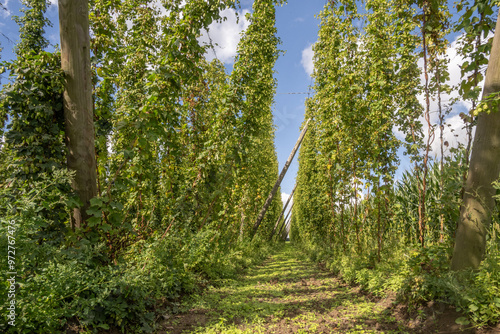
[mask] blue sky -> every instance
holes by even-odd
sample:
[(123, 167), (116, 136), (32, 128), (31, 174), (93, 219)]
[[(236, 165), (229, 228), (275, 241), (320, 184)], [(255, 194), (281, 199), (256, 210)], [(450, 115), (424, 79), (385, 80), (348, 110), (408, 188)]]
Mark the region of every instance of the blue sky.
[[(279, 36), (282, 42), (280, 49), (284, 51), (276, 63), (277, 94), (273, 108), (274, 120), (276, 127), (276, 137), (275, 144), (281, 170), (293, 147), (300, 133), (299, 129), (304, 117), (304, 103), (312, 83), (310, 75), (313, 69), (311, 46), (317, 39), (319, 21), (315, 17), (323, 8), (327, 0), (289, 0), (287, 4), (276, 8), (276, 24)], [(219, 45), (215, 50), (217, 57), (226, 64), (227, 70), (231, 68), (240, 34), (248, 26), (248, 22), (244, 19), (244, 14), (251, 11), (253, 0), (241, 0), (241, 7), (238, 11), (240, 20), (236, 20), (235, 11), (230, 8), (222, 13), (228, 18), (224, 23), (214, 24), (210, 27), (210, 38)], [(0, 59), (5, 60), (13, 57), (12, 48), (18, 40), (18, 26), (12, 19), (12, 15), (20, 15), (19, 10), (21, 5), (19, 0), (0, 0), (9, 10), (0, 12), (0, 32), (7, 37), (0, 35), (0, 42), (3, 49)], [(457, 104), (447, 119), (449, 126), (445, 136), (452, 144), (464, 138), (463, 126), (458, 113), (465, 110), (466, 106), (462, 104)], [(47, 16), (54, 26), (46, 29), (46, 36), (53, 45), (59, 43), (57, 0), (51, 0), (52, 4), (47, 11)], [(463, 60), (456, 55), (455, 34), (449, 38), (451, 43), (448, 53), (451, 83), (457, 83), (460, 78), (460, 73), (458, 66)], [(297, 154), (281, 186), (283, 200), (292, 191), (298, 167)], [(408, 166), (407, 162), (403, 159), (398, 175)], [(433, 122), (437, 122), (437, 116), (435, 112), (430, 116)], [(447, 100), (457, 95), (454, 93), (443, 99)], [(206, 34), (199, 41), (208, 41)], [(213, 58), (214, 54), (208, 54), (207, 58)], [(5, 83), (5, 73), (2, 78), (2, 83)], [(437, 139), (434, 145), (437, 151)], [(436, 110), (434, 103), (432, 110)]]
[[(0, 42), (3, 49), (0, 55), (2, 60), (12, 59), (14, 57), (13, 48), (19, 39), (18, 24), (13, 20), (13, 16), (23, 16), (19, 11), (22, 6), (20, 0), (0, 0), (0, 2), (8, 9), (7, 11), (1, 10), (0, 13), (0, 32), (4, 35), (0, 35)], [(51, 4), (48, 9), (46, 15), (49, 20), (53, 23), (53, 27), (46, 28), (46, 38), (53, 44), (59, 44), (58, 17), (57, 6), (52, 4), (57, 3), (57, 0), (50, 0)], [(2, 84), (5, 80), (3, 77)]]
[[(276, 8), (276, 20), (277, 34), (282, 43), (279, 47), (283, 52), (275, 65), (277, 83), (278, 83), (273, 111), (275, 126), (276, 124), (275, 143), (281, 171), (300, 133), (300, 127), (303, 121), (305, 100), (308, 96), (309, 88), (312, 84), (310, 75), (312, 71), (312, 53), (311, 46), (317, 39), (319, 21), (315, 17), (323, 8), (326, 0), (311, 0), (305, 1), (291, 0), (285, 5)], [(251, 11), (252, 1), (241, 1), (242, 8), (238, 11), (240, 19), (238, 24), (234, 18), (234, 11), (228, 10), (224, 13), (229, 19), (221, 25), (215, 25), (210, 29), (209, 36), (221, 46), (216, 49), (217, 57), (231, 67), (236, 50), (238, 32), (244, 29), (248, 25), (243, 18), (245, 13)], [(293, 189), (298, 168), (298, 152), (281, 185), (284, 201)]]
[[(315, 17), (322, 9), (325, 4), (326, 0), (310, 0), (306, 1), (290, 0), (287, 5), (277, 8), (276, 17), (276, 23), (278, 34), (282, 41), (281, 49), (287, 52), (278, 59), (276, 66), (278, 85), (274, 112), (276, 129), (276, 146), (280, 168), (284, 165), (300, 133), (299, 129), (304, 119), (305, 99), (309, 96), (305, 94), (287, 94), (291, 93), (302, 93), (309, 92), (312, 84), (310, 74), (312, 70), (312, 53), (311, 46), (317, 39), (319, 21)], [(298, 168), (297, 154), (286, 175), (281, 188), (283, 193), (290, 194), (293, 188)]]

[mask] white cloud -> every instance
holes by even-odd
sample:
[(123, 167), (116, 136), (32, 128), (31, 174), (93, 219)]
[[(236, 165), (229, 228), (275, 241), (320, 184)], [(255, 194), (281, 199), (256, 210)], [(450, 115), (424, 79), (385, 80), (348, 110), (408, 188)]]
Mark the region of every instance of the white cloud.
[(313, 59), (314, 53), (312, 49), (312, 45), (311, 43), (308, 47), (303, 50), (302, 49), (302, 54), (301, 63), (305, 71), (309, 76), (312, 75), (314, 68), (314, 64)]
[[(285, 193), (281, 193), (281, 198), (284, 206), (286, 203), (286, 202), (288, 199), (290, 195), (290, 194)], [(293, 197), (290, 201), (289, 205), (288, 203), (287, 211), (288, 211), (293, 203)]]
[[(158, 12), (160, 16), (165, 16), (169, 15), (171, 11), (166, 9), (161, 0), (154, 0), (147, 3), (147, 7), (151, 8)], [(186, 0), (182, 0), (180, 4), (179, 3), (179, 8), (183, 8), (186, 4)], [(182, 17), (182, 12), (181, 14), (181, 19)]]
[[(467, 112), (471, 107), (470, 103), (466, 101), (459, 101), (451, 106), (450, 112), (444, 120), (443, 140), (449, 143), (448, 148), (445, 148), (445, 156), (449, 152), (449, 148), (456, 147), (460, 144), (466, 145), (467, 141), (467, 132), (464, 127), (465, 125), (462, 119), (459, 115), (460, 112)], [(461, 80), (461, 72), (460, 67), (467, 59), (458, 54), (458, 47), (459, 35), (449, 46), (446, 53), (446, 58), (449, 59), (448, 67), (449, 77), (447, 84), (451, 86), (459, 84)], [(431, 145), (431, 150), (430, 155), (439, 159), (441, 157), (440, 148), (441, 143), (439, 138), (440, 134), (438, 123), (439, 123), (438, 104), (437, 98), (430, 98), (430, 123), (435, 126), (434, 135), (434, 140)], [(441, 94), (442, 106), (443, 112), (453, 99), (459, 98), (459, 94), (457, 89), (453, 89), (450, 94)], [(423, 117), (419, 118), (423, 125), (424, 133), (424, 142), (427, 143), (428, 133), (428, 126)], [(422, 86), (425, 84), (423, 71), (424, 63), (422, 57), (418, 63), (422, 73), (420, 77)], [(424, 108), (426, 103), (424, 94), (423, 93), (418, 96), (419, 101)], [(481, 88), (484, 84), (484, 80), (478, 84)], [(395, 132), (399, 139), (402, 133)]]
[(3, 5), (4, 8), (5, 6), (5, 9), (1, 8), (0, 11), (0, 17), (5, 18), (10, 17), (12, 14), (8, 7), (9, 0), (4, 0)]
[(49, 5), (52, 5), (57, 7), (58, 5), (58, 0), (50, 0), (49, 3)]
[[(464, 122), (459, 115), (455, 115), (449, 117), (445, 120), (446, 124), (444, 128), (443, 135), (443, 141), (448, 142), (449, 146), (444, 148), (444, 155), (446, 156), (449, 151), (449, 148), (453, 147), (457, 147), (459, 143), (466, 145), (467, 141), (467, 132), (464, 126)], [(441, 144), (439, 136), (439, 128), (437, 128), (435, 132), (435, 140), (431, 146), (432, 150), (431, 156), (440, 157), (440, 146)]]
[(227, 19), (222, 22), (215, 22), (209, 25), (208, 34), (206, 31), (198, 40), (204, 45), (209, 45), (211, 40), (215, 50), (209, 49), (206, 56), (209, 61), (217, 57), (217, 58), (224, 63), (233, 63), (235, 57), (237, 52), (237, 48), (241, 35), (241, 33), (247, 29), (250, 23), (245, 17), (245, 15), (250, 12), (246, 9), (237, 12), (233, 9), (229, 8), (222, 11), (220, 16)]
[(56, 33), (52, 33), (47, 36), (49, 41), (52, 45), (59, 44), (60, 42), (60, 35)]

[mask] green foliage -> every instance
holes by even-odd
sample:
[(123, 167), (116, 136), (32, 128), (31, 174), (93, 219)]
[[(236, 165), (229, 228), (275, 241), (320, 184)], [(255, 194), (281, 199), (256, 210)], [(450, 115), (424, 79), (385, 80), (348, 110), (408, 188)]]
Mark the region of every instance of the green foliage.
[(46, 25), (50, 26), (51, 22), (44, 16), (46, 10), (49, 3), (49, 0), (22, 0), (21, 2), (25, 7), (20, 10), (24, 15), (21, 17), (13, 17), (20, 27), (20, 41), (16, 48), (16, 52), (20, 57), (29, 53), (37, 54), (45, 49), (49, 44), (47, 40), (44, 36), (45, 31), (44, 29)]
[(60, 67), (60, 53), (48, 53), (43, 50), (48, 44), (47, 40), (43, 37), (45, 25), (50, 24), (43, 16), (48, 2), (44, 0), (27, 0), (22, 2), (26, 7), (22, 10), (25, 15), (15, 19), (20, 26), (21, 40), (16, 47), (17, 59), (9, 62), (3, 62), (1, 66), (8, 70), (11, 83), (4, 85), (0, 93), (0, 123), (3, 135), (4, 127), (6, 123), (5, 144), (1, 153), (7, 164), (1, 171), (7, 173), (6, 178), (14, 177), (24, 180), (37, 180), (40, 173), (49, 172), (54, 168), (59, 168), (63, 165), (65, 158), (65, 153), (63, 141), (64, 133), (62, 95), (64, 88), (64, 77)]
[[(339, 274), (345, 281), (361, 285), (366, 290), (379, 295), (383, 295), (390, 291), (397, 293), (399, 301), (406, 302), (413, 310), (432, 300), (452, 304), (460, 308), (477, 327), (497, 323), (498, 319), (499, 259), (498, 237), (499, 233), (498, 222), (493, 223), (489, 236), (487, 256), (478, 271), (450, 272), (449, 267), (452, 249), (453, 234), (458, 216), (460, 203), (459, 199), (464, 158), (460, 150), (452, 158), (447, 159), (442, 172), (445, 177), (444, 192), (444, 203), (440, 203), (439, 163), (432, 164), (428, 177), (427, 199), (428, 203), (428, 239), (425, 248), (419, 247), (419, 232), (415, 224), (418, 218), (418, 177), (414, 173), (406, 173), (396, 187), (392, 211), (393, 217), (384, 234), (386, 247), (382, 251), (379, 262), (377, 254), (377, 244), (370, 241), (370, 236), (361, 235), (362, 250), (358, 249), (355, 237), (351, 231), (345, 252), (324, 240), (317, 237), (311, 242), (312, 235), (301, 233), (301, 239), (291, 238), (304, 249), (312, 260), (325, 263), (326, 268)], [(442, 232), (439, 223), (439, 217), (444, 207), (445, 225), (443, 242), (440, 242)], [(366, 207), (374, 206), (367, 200)], [(464, 318), (459, 321), (469, 321)]]
[[(275, 23), (275, 7), (282, 1), (255, 0), (249, 27), (242, 36), (232, 73), (228, 74), (220, 61), (206, 62), (198, 37), (228, 7), (235, 7), (234, 1), (196, 0), (152, 3), (140, 0), (90, 2), (95, 128), (99, 195), (91, 200), (86, 227), (75, 232), (69, 228), (69, 212), (80, 204), (70, 189), (72, 175), (63, 169), (65, 157), (62, 97), (64, 82), (58, 53), (46, 53), (47, 42), (44, 36), (46, 0), (26, 1), (21, 24), (21, 41), (16, 49), (18, 59), (1, 64), (9, 70), (11, 82), (1, 89), (0, 115), (6, 141), (0, 152), (0, 212), (2, 216), (0, 248), (7, 247), (7, 222), (15, 221), (18, 249), (18, 327), (0, 327), (1, 331), (26, 333), (61, 332), (70, 325), (84, 331), (96, 332), (114, 328), (126, 332), (152, 332), (155, 328), (155, 312), (166, 307), (177, 313), (180, 297), (210, 283), (219, 285), (269, 254), (274, 246), (266, 241), (282, 206), (280, 197), (274, 200), (252, 243), (248, 239), (257, 216), (276, 179), (278, 170), (271, 108), (276, 87), (273, 68), (279, 54)], [(437, 100), (440, 121), (447, 113), (441, 109), (440, 94), (448, 91), (445, 53), (449, 14), (442, 1), (411, 2), (370, 0), (362, 4), (348, 1), (329, 2), (320, 16), (321, 25), (315, 50), (315, 96), (307, 101), (306, 119), (310, 118), (309, 131), (301, 146), (291, 237), (317, 261), (324, 262), (329, 269), (377, 294), (394, 290), (412, 306), (434, 299), (459, 305), (477, 325), (498, 321), (499, 302), (498, 223), (493, 224), (487, 257), (478, 272), (448, 273), (448, 262), (460, 201), (460, 191), (468, 160), (469, 147), (427, 167), (430, 142), (424, 146), (418, 93)], [(461, 95), (474, 103), (490, 42), (485, 40), (491, 25), (492, 3), (482, 1), (470, 5), (463, 1), (458, 8), (466, 10), (456, 27), (465, 31), (461, 52), (472, 60), (464, 65)], [(396, 183), (397, 153), (403, 146), (417, 167)], [(425, 87), (420, 87), (418, 61), (422, 51), (429, 61)], [(464, 116), (470, 133), (473, 117)], [(5, 315), (5, 300), (0, 299), (0, 312)], [(394, 128), (403, 133), (404, 140), (394, 134)], [(429, 139), (435, 126), (429, 123)], [(427, 45), (419, 50), (419, 39)], [(417, 34), (420, 22), (423, 34)]]
[(409, 258), (407, 264), (409, 269), (401, 288), (398, 292), (399, 298), (407, 302), (414, 307), (432, 300), (440, 300), (446, 295), (446, 291), (442, 281), (442, 276), (446, 274), (449, 269), (450, 249), (449, 245), (441, 244), (436, 244), (423, 249), (413, 250), (409, 251)]
[(454, 30), (464, 33), (459, 40), (459, 45), (458, 52), (462, 55), (466, 55), (469, 59), (462, 64), (461, 69), (462, 80), (459, 84), (459, 92), (464, 99), (476, 104), (479, 100), (481, 89), (477, 84), (484, 79), (484, 74), (485, 66), (488, 62), (487, 56), (491, 50), (492, 38), (489, 34), (493, 31), (495, 24), (494, 7), (496, 3), (490, 0), (472, 1), (462, 0), (457, 5), (457, 9), (462, 13)]
[(26, 180), (32, 179), (36, 180), (39, 173), (48, 172), (53, 168), (60, 168), (65, 158), (65, 152), (63, 144), (63, 107), (62, 103), (63, 77), (60, 67), (60, 55), (41, 51), (39, 54), (30, 54), (10, 63), (3, 63), (10, 71), (10, 75), (13, 79), (13, 83), (4, 86), (1, 93), (0, 112), (4, 121), (8, 121), (5, 139), (5, 148), (1, 154), (12, 157), (6, 169), (10, 177)]
[(500, 291), (500, 260), (500, 255), (497, 253), (488, 256), (482, 263), (477, 272), (468, 271), (459, 273), (453, 276), (448, 285), (451, 292), (451, 297), (453, 301), (463, 313), (467, 314), (472, 322), (481, 326), (496, 324), (498, 321), (498, 315), (500, 311), (500, 299), (498, 298)]
[[(365, 290), (376, 295), (383, 296), (391, 292), (396, 293), (400, 302), (404, 302), (412, 309), (416, 309), (430, 301), (438, 301), (454, 305), (468, 317), (458, 318), (458, 322), (468, 323), (469, 319), (476, 326), (494, 325), (499, 321), (498, 316), (500, 308), (498, 296), (500, 286), (499, 279), (499, 261), (500, 257), (498, 253), (490, 253), (483, 263), (478, 271), (450, 272), (449, 268), (451, 249), (448, 244), (437, 244), (422, 248), (417, 246), (413, 248), (394, 243), (390, 245), (390, 251), (384, 251), (382, 255), (383, 261), (376, 263), (376, 255), (352, 253), (348, 255), (333, 256), (332, 252), (316, 245), (304, 249), (312, 261), (323, 262), (328, 269), (338, 274), (346, 282), (359, 285)], [(487, 243), (490, 247), (494, 246), (498, 241)]]
[[(199, 45), (198, 38), (213, 21), (221, 20), (220, 11), (236, 5), (234, 1), (196, 0), (152, 3), (140, 0), (90, 2), (90, 17), (98, 187), (99, 194), (91, 200), (85, 227), (74, 231), (69, 228), (69, 213), (80, 204), (71, 191), (71, 175), (65, 170), (64, 123), (62, 99), (64, 76), (60, 69), (60, 53), (46, 53), (47, 42), (44, 36), (46, 1), (25, 1), (24, 17), (16, 19), (21, 26), (21, 41), (16, 50), (18, 58), (2, 65), (10, 72), (11, 83), (3, 86), (0, 113), (7, 141), (0, 152), (1, 198), (0, 211), (6, 219), (14, 219), (18, 225), (19, 260), (18, 319), (17, 327), (1, 327), (0, 331), (31, 333), (58, 333), (71, 326), (90, 333), (115, 328), (125, 332), (150, 332), (154, 330), (155, 312), (166, 307), (172, 312), (178, 311), (172, 302), (202, 286), (233, 277), (244, 268), (268, 255), (272, 247), (265, 239), (281, 208), (281, 198), (274, 199), (256, 238), (250, 243), (246, 238), (265, 199), (277, 177), (278, 163), (273, 143), (274, 133), (271, 108), (276, 85), (272, 70), (278, 55), (274, 6), (282, 1), (256, 1), (249, 28), (242, 38), (233, 72), (229, 75), (220, 61), (207, 62), (204, 57), (207, 46)], [(0, 246), (6, 246), (6, 226), (2, 220)], [(5, 299), (0, 309), (5, 316)]]
[[(460, 192), (462, 185), (462, 176), (466, 167), (464, 154), (464, 150), (455, 150), (455, 155), (451, 157), (446, 157), (443, 166), (443, 171), (440, 163), (435, 163), (430, 166), (427, 176), (427, 186), (426, 190), (427, 208), (427, 227), (430, 240), (440, 240), (442, 235), (445, 240), (453, 240), (455, 230), (458, 219), (461, 200), (460, 197)], [(419, 196), (418, 183), (422, 178), (421, 173), (414, 170), (404, 172), (401, 179), (398, 183), (395, 192), (394, 205), (394, 218), (391, 224), (392, 229), (405, 236), (405, 241), (413, 243), (417, 241), (419, 235), (418, 226), (415, 224), (418, 220), (418, 200)], [(444, 220), (443, 229), (441, 229), (440, 222), (442, 218)], [(445, 183), (441, 184), (441, 174)]]
[[(31, 299), (35, 295), (23, 290), (30, 280), (42, 273), (47, 268), (42, 264), (46, 264), (56, 256), (60, 247), (64, 247), (66, 240), (65, 236), (69, 233), (67, 227), (68, 211), (78, 205), (77, 200), (69, 194), (71, 174), (64, 170), (54, 170), (48, 175), (44, 173), (40, 174), (40, 181), (35, 182), (33, 187), (26, 183), (12, 181), (8, 184), (3, 184), (0, 190), (1, 195), (0, 208), (2, 215), (2, 221), (0, 229), (0, 247), (7, 250), (8, 240), (8, 222), (14, 222), (15, 254), (15, 269), (19, 274), (16, 280), (20, 282), (16, 299), (17, 309), (34, 304)], [(1, 296), (2, 313), (6, 316), (6, 302), (7, 294)], [(8, 268), (6, 256), (0, 264), (4, 268)], [(50, 211), (58, 214), (49, 216), (41, 214)], [(30, 319), (29, 315), (36, 316), (31, 311), (26, 319)], [(1, 283), (7, 288), (7, 280)], [(6, 325), (8, 321), (3, 321), (2, 326)], [(45, 309), (45, 313), (51, 311)], [(26, 330), (20, 332), (30, 332)]]
[[(414, 10), (409, 6), (395, 2), (371, 1), (366, 4), (366, 14), (353, 3), (346, 1), (339, 3), (328, 3), (320, 16), (322, 21), (318, 41), (315, 45), (315, 70), (314, 74), (316, 95), (307, 104), (306, 118), (312, 118), (308, 135), (300, 151), (297, 195), (294, 210), (300, 232), (296, 230), (295, 236), (306, 232), (312, 240), (326, 238), (333, 247), (347, 253), (347, 244), (355, 242), (359, 252), (366, 243), (377, 243), (377, 258), (383, 250), (384, 234), (392, 214), (389, 204), (394, 195), (393, 190), (394, 175), (398, 161), (396, 153), (402, 144), (393, 132), (393, 128), (398, 127), (407, 133), (406, 144), (408, 153), (416, 155), (421, 141), (419, 115), (420, 107), (416, 98), (418, 83), (413, 79), (418, 71), (416, 66), (417, 54), (415, 50), (416, 40), (410, 33), (416, 28), (410, 19)], [(358, 29), (360, 25), (367, 25), (363, 32)], [(370, 195), (362, 201), (362, 192)]]
[[(47, 234), (45, 230), (51, 221), (37, 214), (41, 207), (47, 205), (68, 217), (67, 212), (78, 204), (75, 198), (67, 196), (71, 175), (65, 171), (54, 171), (49, 177), (42, 173), (42, 180), (36, 183), (36, 188), (21, 192), (17, 200), (13, 199), (7, 187), (2, 188), (2, 223), (0, 227), (0, 247), (7, 249), (7, 223), (14, 219), (16, 228), (16, 269), (20, 274), (18, 292), (16, 296), (18, 316), (15, 327), (5, 327), (8, 321), (3, 321), (1, 329), (7, 332), (36, 333), (60, 333), (67, 323), (77, 321), (78, 327), (94, 331), (116, 327), (124, 331), (151, 332), (154, 327), (154, 312), (159, 300), (178, 298), (181, 294), (193, 291), (199, 283), (224, 278), (233, 277), (244, 268), (268, 255), (270, 251), (269, 246), (241, 245), (227, 253), (216, 247), (209, 240), (218, 234), (210, 230), (196, 235), (180, 249), (181, 238), (170, 238), (135, 242), (113, 265), (102, 265), (109, 263), (107, 246), (104, 242), (97, 243), (85, 238), (74, 242), (72, 232), (66, 230), (58, 236), (63, 239), (57, 244), (53, 234)], [(6, 316), (6, 294), (2, 294), (0, 310)], [(5, 256), (0, 265), (7, 267)], [(6, 289), (8, 282), (4, 281), (1, 285)]]
[[(430, 0), (412, 2), (392, 1), (368, 1), (362, 2), (346, 1), (327, 2), (319, 17), (321, 21), (318, 40), (314, 47), (314, 87), (316, 95), (306, 102), (306, 119), (310, 117), (309, 132), (301, 147), (292, 229), (292, 241), (304, 249), (313, 260), (324, 262), (327, 268), (341, 275), (346, 281), (356, 283), (377, 294), (395, 290), (412, 307), (431, 300), (438, 300), (460, 305), (474, 305), (471, 310), (464, 306), (476, 326), (498, 321), (495, 300), (489, 297), (491, 292), (496, 292), (497, 283), (484, 271), (477, 272), (476, 282), (459, 281), (455, 295), (452, 282), (461, 274), (449, 273), (449, 263), (468, 165), (474, 118), (461, 114), (468, 136), (466, 145), (444, 151), (449, 144), (444, 141), (445, 118), (455, 100), (446, 105), (442, 95), (458, 90), (463, 99), (471, 102), (473, 116), (480, 90), (478, 86), (491, 45), (486, 37), (494, 25), (494, 3), (490, 1), (460, 2), (457, 7), (460, 18), (455, 23), (446, 2)], [(459, 86), (448, 86), (447, 34), (454, 29), (463, 33), (459, 40), (461, 56), (467, 59), (462, 68), (463, 81)], [(414, 165), (395, 183), (394, 172), (399, 161), (395, 153), (404, 147)], [(496, 263), (499, 255), (493, 246), (499, 240), (493, 228), (489, 245), (491, 249), (483, 263)], [(432, 161), (430, 156), (431, 144), (439, 136), (439, 159)], [(466, 286), (470, 287), (469, 297), (461, 300), (457, 293)], [(418, 63), (422, 59), (424, 64), (421, 84)], [(431, 113), (437, 113), (437, 125), (431, 122)], [(423, 96), (425, 103), (420, 105), (418, 96)], [(422, 121), (427, 129), (425, 138)], [(488, 270), (497, 272), (489, 265)]]

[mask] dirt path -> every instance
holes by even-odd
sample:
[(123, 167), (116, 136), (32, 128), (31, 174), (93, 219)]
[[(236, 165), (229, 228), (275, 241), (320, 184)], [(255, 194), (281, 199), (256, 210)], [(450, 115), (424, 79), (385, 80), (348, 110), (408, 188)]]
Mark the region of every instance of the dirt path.
[(301, 259), (291, 245), (286, 245), (284, 249), (267, 260), (260, 266), (251, 269), (238, 280), (229, 282), (224, 287), (207, 289), (201, 296), (194, 296), (184, 301), (180, 308), (181, 312), (173, 316), (165, 316), (160, 333), (418, 333), (457, 333), (461, 329), (453, 321), (459, 315), (448, 309), (420, 313), (413, 319), (404, 316), (402, 311), (394, 307), (391, 298), (381, 299), (371, 298), (355, 288), (346, 285), (330, 273), (320, 270), (316, 265)]

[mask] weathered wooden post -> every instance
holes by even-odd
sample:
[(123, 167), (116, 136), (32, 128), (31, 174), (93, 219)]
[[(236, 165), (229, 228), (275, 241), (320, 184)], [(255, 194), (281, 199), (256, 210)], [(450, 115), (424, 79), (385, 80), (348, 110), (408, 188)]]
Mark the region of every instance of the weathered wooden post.
[(66, 78), (64, 97), (64, 104), (65, 131), (67, 150), (67, 163), (68, 169), (76, 171), (72, 186), (83, 204), (81, 208), (75, 208), (72, 217), (72, 228), (81, 228), (88, 216), (86, 212), (90, 205), (90, 199), (97, 196), (95, 147), (94, 140), (94, 127), (92, 93), (92, 81), (90, 57), (89, 18), (88, 10), (89, 0), (58, 0), (61, 49), (61, 66)]
[(488, 112), (483, 111), (479, 113), (471, 155), (469, 168), (456, 236), (454, 250), (451, 263), (451, 270), (460, 270), (469, 268), (477, 269), (484, 257), (486, 249), (488, 231), (495, 207), (495, 196), (496, 191), (492, 184), (499, 177), (500, 169), (500, 103), (487, 101), (487, 98), (494, 94), (496, 99), (500, 93), (500, 13), (499, 13), (483, 89), (483, 101), (487, 106)]

